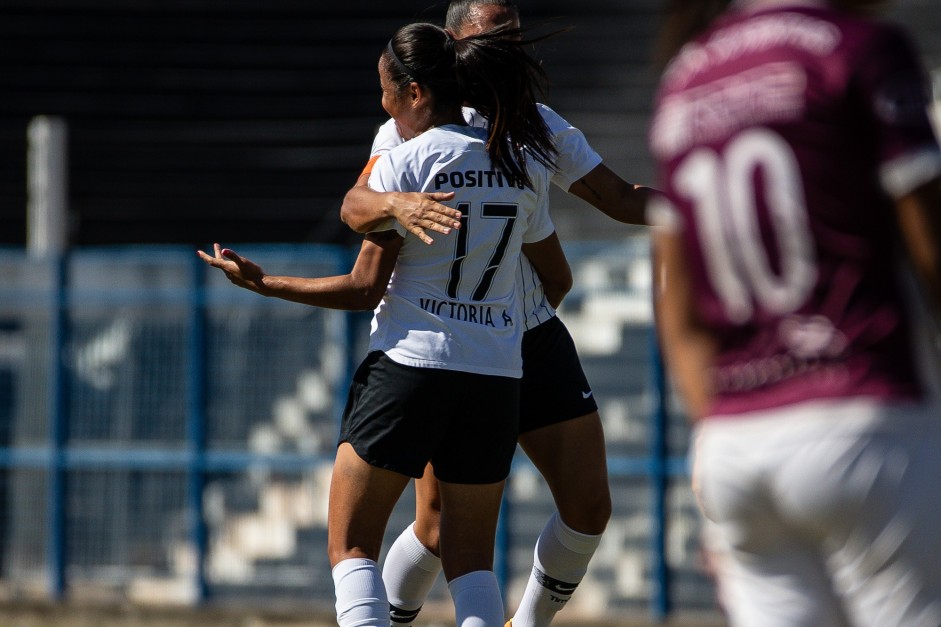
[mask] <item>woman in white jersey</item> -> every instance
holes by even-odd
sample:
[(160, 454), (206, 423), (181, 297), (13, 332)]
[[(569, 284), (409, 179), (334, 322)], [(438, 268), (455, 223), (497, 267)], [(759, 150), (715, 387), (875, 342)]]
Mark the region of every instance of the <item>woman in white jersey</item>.
[(667, 362), (694, 424), (692, 484), (707, 526), (721, 600), (733, 625), (869, 625), (873, 627), (941, 626), (941, 502), (937, 485), (941, 470), (941, 418), (919, 370), (913, 328), (918, 312), (905, 272), (918, 274), (922, 293), (936, 308), (941, 301), (941, 154), (927, 115), (925, 74), (907, 36), (896, 27), (851, 10), (872, 2), (777, 0), (695, 3), (677, 0), (665, 35), (680, 47), (663, 74), (650, 134), (651, 151), (658, 163), (664, 195), (650, 204), (659, 282), (656, 315)]
[[(209, 264), (223, 269), (234, 283), (262, 293), (313, 305), (356, 309), (375, 306), (369, 354), (356, 372), (343, 419), (330, 496), (328, 549), (336, 588), (339, 625), (390, 625), (389, 607), (377, 562), (387, 518), (409, 480), (421, 476), (428, 461), (433, 463), (442, 494), (441, 542), (443, 567), (454, 599), (458, 625), (503, 625), (502, 599), (492, 568), (496, 521), (517, 438), (521, 340), (524, 326), (515, 269), (523, 249), (550, 287), (550, 299), (557, 304), (572, 280), (546, 209), (549, 171), (555, 152), (533, 97), (544, 79), (538, 64), (526, 55), (522, 45), (493, 32), (457, 42), (439, 26), (415, 24), (399, 29), (379, 59), (383, 108), (416, 138), (383, 156), (372, 172), (369, 185), (379, 190), (414, 191), (455, 188), (454, 206), (461, 212), (465, 227), (429, 247), (396, 224), (367, 236), (351, 275), (321, 279), (269, 276), (253, 263), (217, 246), (215, 256), (201, 255)], [(489, 129), (467, 127), (461, 112), (463, 101), (492, 117)]]
[[(570, 334), (543, 296), (539, 280), (523, 258), (518, 276), (525, 293), (526, 327), (523, 342), (523, 374), (521, 398), (520, 445), (546, 480), (558, 510), (549, 517), (536, 542), (532, 572), (512, 620), (516, 627), (538, 627), (547, 625), (575, 592), (600, 541), (611, 512), (603, 431), (598, 407)], [(396, 625), (411, 626), (440, 572), (438, 553), (438, 512), (440, 501), (431, 470), (416, 485), (416, 521), (402, 532), (385, 557), (383, 573)], [(590, 203), (614, 219), (629, 224), (643, 224), (643, 209), (648, 189), (626, 183), (603, 164), (582, 133), (546, 105), (539, 104), (539, 109), (550, 130), (558, 156), (551, 180), (554, 185)], [(353, 229), (364, 233), (390, 215), (428, 243), (433, 240), (423, 229), (441, 232), (460, 225), (447, 216), (451, 209), (431, 202), (449, 198), (448, 192), (411, 193), (377, 192), (365, 184), (374, 161), (411, 137), (391, 119), (380, 127), (372, 144), (371, 159), (356, 186), (345, 195), (340, 217)], [(460, 38), (505, 24), (519, 29), (519, 12), (513, 0), (452, 0), (448, 6), (445, 27)], [(471, 108), (464, 108), (465, 117), (472, 126), (486, 126), (486, 120)]]

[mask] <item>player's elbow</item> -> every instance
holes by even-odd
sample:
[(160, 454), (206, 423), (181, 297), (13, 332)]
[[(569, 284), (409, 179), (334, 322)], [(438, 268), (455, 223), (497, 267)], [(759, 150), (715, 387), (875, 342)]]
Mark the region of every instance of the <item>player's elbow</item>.
[(382, 300), (385, 292), (380, 293), (378, 292), (376, 293), (371, 293), (367, 294), (363, 300), (363, 306), (362, 310), (366, 311), (370, 311), (374, 310), (378, 307)]
[(351, 309), (358, 311), (372, 311), (379, 305), (382, 300), (386, 290), (384, 285), (381, 286), (368, 284), (365, 284), (358, 287), (351, 295)]
[(355, 210), (355, 199), (350, 197), (354, 190), (350, 190), (344, 197), (340, 209), (340, 220), (355, 232), (359, 233), (363, 233), (367, 232), (367, 224), (358, 218), (358, 214)]
[(569, 268), (566, 268), (567, 271), (561, 274), (558, 278), (553, 281), (554, 285), (555, 291), (563, 296), (567, 295), (573, 287), (573, 276)]
[(571, 272), (568, 271), (543, 280), (543, 287), (546, 298), (552, 307), (557, 308), (561, 303), (564, 298), (570, 291), (573, 285), (573, 278)]

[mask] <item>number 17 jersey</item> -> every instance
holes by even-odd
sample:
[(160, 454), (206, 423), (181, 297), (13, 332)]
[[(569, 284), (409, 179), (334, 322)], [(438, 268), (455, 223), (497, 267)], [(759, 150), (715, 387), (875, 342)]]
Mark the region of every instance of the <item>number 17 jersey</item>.
[(508, 178), (492, 164), (485, 146), (487, 131), (476, 127), (448, 125), (428, 130), (377, 159), (369, 178), (369, 187), (378, 191), (455, 192), (455, 198), (446, 204), (462, 211), (461, 228), (447, 235), (435, 234), (433, 245), (426, 245), (395, 221), (385, 228), (394, 228), (404, 239), (387, 292), (374, 314), (369, 350), (381, 350), (397, 363), (420, 367), (438, 368), (517, 378), (522, 377), (521, 340), (525, 328), (520, 289), (515, 278), (523, 243), (540, 242), (555, 231), (548, 213), (549, 172), (531, 158), (526, 163), (532, 186)]

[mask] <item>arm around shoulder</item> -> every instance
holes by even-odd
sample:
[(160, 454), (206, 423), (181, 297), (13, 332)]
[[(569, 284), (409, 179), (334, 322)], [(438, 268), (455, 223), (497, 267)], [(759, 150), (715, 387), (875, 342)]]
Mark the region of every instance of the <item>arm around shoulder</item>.
[(453, 192), (399, 192), (395, 191), (381, 192), (372, 189), (367, 185), (370, 173), (364, 172), (344, 197), (340, 213), (341, 220), (357, 233), (366, 233), (381, 228), (384, 222), (392, 217), (428, 245), (434, 241), (426, 232), (431, 231), (447, 234), (453, 228), (460, 228), (460, 211), (440, 203), (453, 198)]
[(369, 172), (364, 172), (357, 180), (356, 184), (346, 193), (342, 202), (340, 212), (340, 219), (354, 231), (360, 233), (366, 233), (380, 226), (383, 221), (392, 216), (383, 194), (368, 187)]
[(571, 185), (568, 191), (589, 203), (613, 219), (626, 224), (646, 225), (645, 210), (650, 189), (643, 186), (628, 183), (602, 163), (598, 165)]

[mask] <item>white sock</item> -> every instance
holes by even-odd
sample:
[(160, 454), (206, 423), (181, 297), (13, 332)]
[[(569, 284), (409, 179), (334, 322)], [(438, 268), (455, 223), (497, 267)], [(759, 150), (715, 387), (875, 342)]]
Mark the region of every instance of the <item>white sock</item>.
[(336, 596), (337, 623), (341, 627), (366, 627), (389, 626), (389, 606), (378, 565), (371, 559), (347, 559), (338, 563), (332, 570)]
[(412, 624), (430, 592), (441, 569), (441, 560), (420, 542), (414, 532), (414, 522), (404, 530), (391, 546), (382, 566), (382, 577), (388, 594), (392, 623), (398, 627), (406, 627)]
[(494, 572), (489, 570), (471, 572), (451, 580), (448, 585), (455, 607), (456, 627), (501, 627), (505, 621), (503, 602)]
[(534, 554), (534, 566), (519, 606), (513, 618), (513, 627), (548, 627), (557, 612), (568, 602), (587, 570), (590, 559), (600, 543), (601, 535), (588, 535), (577, 532), (564, 524), (557, 511), (549, 520), (538, 538)]

